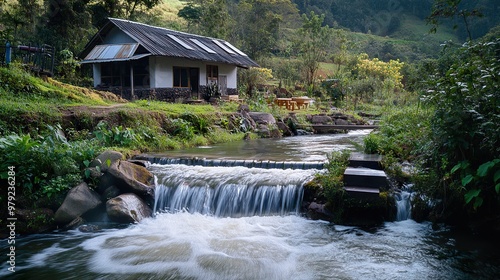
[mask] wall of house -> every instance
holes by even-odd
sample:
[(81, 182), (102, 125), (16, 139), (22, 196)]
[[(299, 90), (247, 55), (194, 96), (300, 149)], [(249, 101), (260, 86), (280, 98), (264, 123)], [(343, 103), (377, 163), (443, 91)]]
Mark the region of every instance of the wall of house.
[(223, 75), (227, 77), (227, 89), (237, 89), (237, 67), (232, 65), (221, 64), (177, 58), (151, 56), (149, 60), (151, 80), (150, 84), (151, 88), (169, 88), (173, 87), (173, 66), (199, 68), (200, 79), (199, 83), (200, 87), (206, 86), (207, 82), (206, 71), (206, 65), (218, 65), (219, 69), (219, 76)]
[(230, 89), (236, 89), (237, 87), (237, 67), (232, 65), (227, 65), (221, 64), (223, 65), (219, 65), (219, 76), (224, 74), (227, 78), (227, 88)]
[(118, 44), (133, 43), (137, 43), (137, 42), (125, 33), (117, 28), (113, 28), (104, 39), (102, 44)]
[(101, 83), (101, 69), (100, 64), (93, 64), (93, 79), (94, 87), (96, 87), (100, 85)]

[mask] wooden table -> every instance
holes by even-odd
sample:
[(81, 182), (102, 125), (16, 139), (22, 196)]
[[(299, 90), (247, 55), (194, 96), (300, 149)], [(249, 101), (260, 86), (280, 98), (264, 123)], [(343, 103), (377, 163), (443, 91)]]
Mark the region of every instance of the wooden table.
[(293, 98), (276, 98), (274, 101), (276, 105), (278, 105), (280, 107), (287, 107), (288, 103), (293, 100), (291, 99)]
[(289, 110), (294, 111), (297, 106), (297, 103), (291, 98), (276, 98), (274, 103), (280, 107), (284, 107)]
[(306, 108), (308, 107), (311, 99), (308, 97), (293, 97), (292, 100), (296, 102), (297, 108), (297, 109)]

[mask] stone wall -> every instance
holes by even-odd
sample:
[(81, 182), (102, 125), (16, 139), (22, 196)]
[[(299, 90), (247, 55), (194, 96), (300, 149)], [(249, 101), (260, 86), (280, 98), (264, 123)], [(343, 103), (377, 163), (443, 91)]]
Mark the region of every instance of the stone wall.
[[(183, 100), (192, 98), (197, 100), (198, 96), (203, 100), (203, 94), (206, 90), (206, 86), (200, 84), (199, 89), (200, 94), (192, 93), (189, 88), (160, 88), (152, 89), (148, 88), (134, 89), (134, 96), (132, 96), (130, 88), (125, 88), (123, 89), (119, 87), (107, 88), (96, 88), (99, 90), (103, 90), (111, 92), (125, 99), (130, 100), (138, 100), (148, 99), (164, 101), (171, 102), (175, 102), (179, 100)], [(233, 88), (227, 88), (227, 95), (237, 95), (238, 93), (237, 89)]]

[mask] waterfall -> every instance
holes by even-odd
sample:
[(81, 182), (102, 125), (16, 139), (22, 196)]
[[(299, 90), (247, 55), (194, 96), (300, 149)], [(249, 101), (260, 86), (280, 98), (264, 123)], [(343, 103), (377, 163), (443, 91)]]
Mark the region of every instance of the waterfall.
[(411, 186), (406, 186), (398, 192), (395, 193), (395, 197), (397, 210), (396, 219), (397, 221), (401, 221), (406, 220), (411, 218), (411, 198), (412, 194), (411, 190)]
[(217, 167), (219, 166), (224, 167), (230, 167), (241, 166), (249, 168), (281, 169), (323, 169), (325, 162), (323, 161), (313, 161), (309, 162), (301, 161), (283, 161), (261, 160), (249, 160), (227, 159), (210, 159), (194, 157), (190, 158), (179, 158), (161, 157), (142, 155), (140, 156), (136, 156), (135, 159), (148, 161), (155, 164), (167, 165), (172, 164), (180, 164), (194, 166)]
[(166, 165), (152, 164), (149, 169), (157, 176), (154, 208), (154, 212), (173, 212), (184, 211), (200, 213), (220, 217), (231, 217), (280, 215), (299, 214), (303, 195), (303, 184), (311, 180), (319, 170), (267, 169), (240, 167), (215, 167), (179, 165)]

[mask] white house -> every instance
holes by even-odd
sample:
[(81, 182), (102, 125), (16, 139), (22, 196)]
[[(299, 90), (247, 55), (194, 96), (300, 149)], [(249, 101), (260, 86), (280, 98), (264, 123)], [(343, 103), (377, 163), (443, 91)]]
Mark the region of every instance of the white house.
[(227, 41), (180, 32), (121, 19), (109, 18), (107, 22), (91, 40), (86, 46), (81, 55), (84, 59), (81, 64), (92, 64), (93, 70), (94, 87), (114, 92), (128, 99), (139, 99), (154, 98), (160, 100), (172, 101), (181, 98), (197, 98), (204, 94), (208, 86), (212, 83), (217, 84), (222, 95), (232, 95), (237, 94), (237, 68), (258, 67), (257, 63)]

